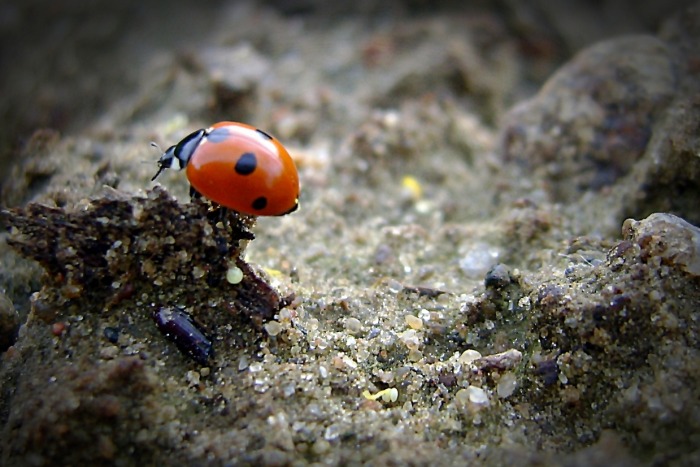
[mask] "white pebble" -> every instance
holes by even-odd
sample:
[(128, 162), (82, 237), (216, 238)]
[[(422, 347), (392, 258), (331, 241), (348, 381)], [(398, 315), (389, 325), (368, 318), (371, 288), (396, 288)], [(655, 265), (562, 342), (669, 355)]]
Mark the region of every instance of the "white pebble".
[(480, 406), (488, 406), (489, 402), (488, 394), (481, 388), (471, 385), (467, 388), (467, 392), (469, 400), (472, 404)]
[(269, 336), (277, 336), (282, 330), (282, 326), (279, 322), (275, 321), (270, 321), (264, 325), (264, 327)]
[(383, 401), (386, 402), (395, 402), (398, 398), (398, 390), (395, 388), (391, 388), (381, 396)]
[(486, 243), (479, 242), (474, 244), (467, 250), (459, 261), (459, 267), (468, 277), (477, 278), (481, 278), (497, 263), (501, 253), (500, 249), (496, 247)]
[(418, 350), (421, 344), (421, 338), (419, 334), (413, 329), (409, 329), (398, 335), (403, 344), (411, 350)]
[(472, 349), (468, 349), (462, 353), (458, 360), (461, 364), (468, 365), (477, 360), (483, 356), (477, 351)]
[(355, 334), (360, 332), (362, 328), (362, 325), (359, 319), (353, 317), (349, 317), (345, 322), (345, 327), (348, 332), (352, 334)]
[(507, 398), (513, 394), (518, 385), (517, 380), (515, 374), (511, 372), (507, 372), (502, 375), (498, 382), (496, 390), (499, 397), (502, 398)]
[(241, 371), (245, 370), (249, 365), (249, 361), (247, 356), (244, 355), (240, 357), (238, 366), (238, 370)]

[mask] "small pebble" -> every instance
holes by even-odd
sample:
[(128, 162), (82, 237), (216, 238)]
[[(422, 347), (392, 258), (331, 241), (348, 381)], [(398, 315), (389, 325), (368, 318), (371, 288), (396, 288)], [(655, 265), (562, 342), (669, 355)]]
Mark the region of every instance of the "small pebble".
[(111, 360), (115, 358), (119, 355), (119, 348), (113, 345), (109, 345), (108, 347), (101, 348), (100, 351), (100, 358), (106, 360)]
[(53, 323), (51, 327), (51, 331), (54, 336), (60, 336), (64, 333), (66, 328), (66, 324), (62, 322), (55, 322), (57, 323)]
[(342, 358), (342, 361), (345, 366), (346, 367), (352, 370), (356, 369), (358, 365), (357, 364), (353, 359), (348, 356), (344, 355)]
[(486, 275), (484, 280), (484, 284), (487, 289), (496, 289), (494, 290), (502, 289), (511, 284), (511, 277), (510, 270), (506, 265), (499, 263), (492, 267)]
[(186, 373), (185, 378), (187, 382), (188, 382), (190, 386), (195, 386), (199, 384), (200, 382), (200, 374), (199, 372), (190, 370)]
[(467, 349), (469, 350), (464, 351), (458, 359), (460, 363), (467, 365), (481, 358), (482, 356), (478, 351), (471, 349)]
[(103, 331), (103, 334), (106, 339), (111, 343), (115, 344), (118, 342), (119, 336), (119, 329), (114, 327), (105, 327)]
[(407, 358), (408, 356), (409, 361), (413, 362), (417, 362), (420, 361), (423, 357), (423, 355), (421, 351), (416, 349), (411, 349), (409, 352)]
[[(201, 279), (205, 274), (205, 270), (202, 268), (198, 266), (194, 266), (191, 271), (193, 279)], [(228, 275), (228, 270), (227, 273)]]
[(489, 401), (488, 394), (481, 388), (474, 386), (470, 386), (466, 389), (469, 401), (473, 404), (477, 406), (485, 406), (489, 405)]
[(295, 392), (295, 385), (290, 383), (290, 384), (283, 386), (283, 396), (286, 398), (291, 397)]
[(362, 325), (359, 319), (353, 317), (349, 317), (345, 322), (345, 327), (348, 332), (352, 334), (356, 334), (360, 332), (362, 328)]
[(421, 338), (415, 330), (411, 329), (403, 332), (399, 335), (400, 340), (411, 350), (416, 350), (420, 347), (421, 343)]
[(494, 246), (484, 243), (479, 242), (472, 245), (465, 253), (459, 261), (459, 267), (468, 277), (475, 278), (483, 277), (493, 266), (498, 263), (498, 260), (501, 255), (501, 251)]
[(188, 355), (194, 360), (205, 366), (213, 354), (212, 342), (198, 327), (187, 312), (177, 307), (162, 307), (153, 314), (153, 318), (157, 327), (165, 337), (174, 343), (180, 351)]
[(384, 392), (381, 397), (383, 401), (386, 402), (395, 402), (398, 398), (398, 390), (395, 388), (391, 388)]
[(238, 367), (238, 371), (242, 371), (248, 368), (249, 364), (249, 360), (247, 356), (244, 355), (240, 357)]
[(264, 327), (269, 336), (273, 337), (278, 335), (283, 330), (282, 326), (279, 322), (275, 321), (270, 321), (264, 325)]
[(418, 330), (422, 329), (423, 327), (423, 320), (413, 315), (406, 315), (405, 317), (405, 321), (408, 326), (413, 329)]
[(478, 367), (485, 368), (512, 369), (518, 365), (522, 359), (522, 353), (516, 349), (509, 349), (507, 351), (482, 357)]
[(316, 454), (323, 454), (330, 450), (330, 446), (331, 447), (329, 442), (323, 439), (319, 439), (313, 444), (312, 451)]
[(468, 391), (464, 388), (460, 389), (459, 389), (455, 395), (455, 400), (461, 403), (467, 403), (469, 399), (469, 395)]
[(517, 387), (517, 379), (514, 373), (508, 372), (502, 375), (498, 382), (496, 389), (497, 393), (500, 398), (507, 398), (511, 396)]

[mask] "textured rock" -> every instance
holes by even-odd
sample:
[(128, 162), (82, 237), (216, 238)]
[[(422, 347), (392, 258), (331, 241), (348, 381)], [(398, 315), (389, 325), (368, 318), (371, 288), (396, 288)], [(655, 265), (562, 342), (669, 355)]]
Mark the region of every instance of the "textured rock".
[(580, 53), (550, 78), (534, 98), (517, 106), (505, 119), (502, 154), (505, 161), (517, 163), (521, 167), (548, 181), (547, 187), (554, 200), (573, 201), (587, 190), (597, 190), (615, 183), (617, 179), (627, 174), (638, 159), (644, 154), (656, 121), (673, 96), (677, 83), (675, 65), (669, 48), (663, 41), (651, 36), (631, 36), (609, 40), (595, 45)]
[(626, 240), (634, 242), (640, 246), (648, 257), (658, 257), (666, 264), (679, 268), (695, 276), (700, 276), (700, 229), (681, 218), (668, 213), (655, 213), (640, 221), (629, 219), (623, 224), (622, 233)]
[[(319, 17), (320, 0), (172, 4), (162, 22), (162, 6), (133, 2), (84, 2), (41, 9), (39, 0), (2, 8), (1, 30), (32, 31), (6, 34), (0, 54), (9, 63), (0, 114), (11, 121), (28, 112), (41, 114), (45, 125), (14, 154), (1, 202), (18, 208), (1, 218), (2, 227), (15, 226), (0, 242), (0, 287), (17, 309), (21, 326), (0, 361), (0, 464), (130, 464), (243, 465), (581, 465), (700, 465), (698, 286), (693, 250), (695, 229), (663, 212), (699, 224), (698, 9), (689, 9), (658, 28), (635, 8), (617, 22), (609, 16), (610, 0), (552, 7), (550, 2), (360, 2), (354, 17)], [(157, 156), (147, 142), (170, 143), (219, 119), (240, 117), (281, 137), (297, 162), (303, 184), (300, 211), (282, 218), (260, 219), (245, 258), (265, 269), (248, 269), (239, 255), (247, 241), (221, 234), (230, 230), (205, 204), (187, 202), (187, 177), (172, 172), (161, 181), (178, 201), (150, 183)], [(542, 106), (520, 116), (526, 139), (514, 140), (526, 156), (495, 154), (503, 109), (527, 95), (577, 47), (630, 30), (629, 24), (646, 25), (632, 35), (594, 45), (564, 67), (533, 101)], [(173, 343), (160, 333), (151, 316), (166, 306), (176, 310)], [(98, 94), (100, 104), (87, 125), (79, 118)], [(273, 291), (291, 289), (296, 295), (289, 305)], [(6, 240), (46, 269), (17, 256)], [(377, 14), (390, 4), (398, 14)], [(602, 18), (592, 25), (579, 17)]]

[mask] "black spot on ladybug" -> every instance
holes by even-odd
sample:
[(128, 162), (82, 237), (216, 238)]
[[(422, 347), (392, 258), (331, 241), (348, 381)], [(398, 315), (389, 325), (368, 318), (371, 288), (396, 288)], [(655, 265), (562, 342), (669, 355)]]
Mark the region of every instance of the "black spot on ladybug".
[(254, 153), (248, 152), (242, 154), (236, 163), (234, 169), (237, 174), (242, 175), (248, 175), (254, 172), (257, 166), (257, 159)]
[(254, 200), (252, 204), (252, 208), (256, 210), (260, 210), (264, 209), (267, 205), (267, 198), (263, 196), (258, 198)]
[(265, 132), (259, 129), (256, 129), (257, 132), (262, 135), (265, 139), (270, 140), (274, 139), (271, 136)]
[(230, 132), (225, 126), (220, 128), (216, 128), (211, 131), (207, 136), (207, 141), (214, 143), (220, 143), (225, 141), (229, 138)]

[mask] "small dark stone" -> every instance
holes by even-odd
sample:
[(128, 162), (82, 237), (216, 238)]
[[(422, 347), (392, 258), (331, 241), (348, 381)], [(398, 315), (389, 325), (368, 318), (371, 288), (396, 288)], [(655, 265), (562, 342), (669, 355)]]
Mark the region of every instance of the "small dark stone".
[(505, 264), (497, 264), (486, 274), (484, 284), (487, 289), (501, 289), (511, 284), (512, 280), (510, 273), (510, 270)]
[(190, 316), (186, 312), (179, 308), (175, 307), (162, 307), (153, 316), (156, 325), (163, 335), (170, 340), (177, 346), (179, 350), (188, 355), (198, 363), (204, 365), (208, 364), (209, 359), (213, 354), (213, 348), (211, 342), (196, 325)]
[(393, 249), (388, 245), (383, 243), (378, 245), (374, 253), (374, 262), (379, 265), (386, 264), (390, 261), (394, 259), (394, 254)]
[(443, 294), (448, 293), (445, 291), (428, 287), (416, 286), (404, 286), (401, 292), (406, 295), (416, 294), (420, 297), (436, 298)]
[(118, 344), (119, 334), (120, 332), (118, 328), (112, 327), (106, 327), (103, 332), (104, 335), (106, 339), (110, 342), (114, 344)]
[(438, 381), (442, 384), (447, 387), (451, 387), (455, 385), (457, 381), (457, 379), (454, 373), (448, 372), (450, 373), (440, 373), (438, 377)]
[(555, 384), (558, 380), (558, 372), (559, 372), (557, 363), (555, 359), (545, 360), (536, 365), (535, 374), (541, 377), (546, 387)]

